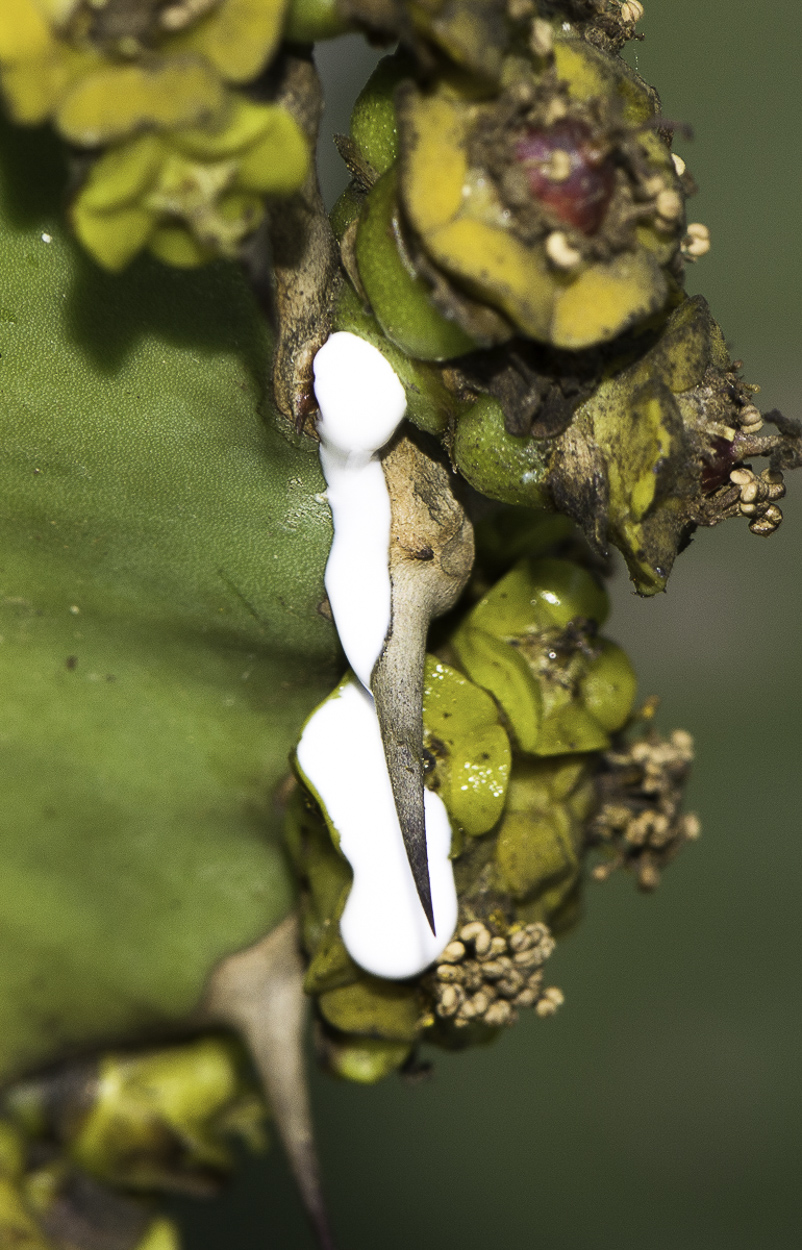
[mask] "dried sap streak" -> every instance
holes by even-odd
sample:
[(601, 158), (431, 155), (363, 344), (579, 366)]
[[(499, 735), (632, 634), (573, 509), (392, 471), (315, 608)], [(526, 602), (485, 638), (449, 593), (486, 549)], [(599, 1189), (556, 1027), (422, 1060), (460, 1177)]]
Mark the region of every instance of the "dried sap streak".
[(324, 582), (342, 645), (356, 678), (350, 674), (306, 723), (296, 752), (299, 768), (324, 808), (354, 873), (354, 882), (340, 922), (342, 938), (351, 956), (366, 970), (381, 977), (399, 979), (417, 975), (438, 957), (455, 930), (457, 901), (449, 853), (451, 833), (445, 806), (436, 794), (425, 793), (427, 847), (436, 936), (431, 931), (416, 891), (397, 816), (369, 681), (391, 623), (391, 590), (389, 570), (390, 501), (378, 453), (389, 440), (405, 414), (404, 388), (381, 352), (353, 334), (335, 333), (318, 353), (315, 362), (315, 391), (320, 409), (321, 460), (335, 529)]

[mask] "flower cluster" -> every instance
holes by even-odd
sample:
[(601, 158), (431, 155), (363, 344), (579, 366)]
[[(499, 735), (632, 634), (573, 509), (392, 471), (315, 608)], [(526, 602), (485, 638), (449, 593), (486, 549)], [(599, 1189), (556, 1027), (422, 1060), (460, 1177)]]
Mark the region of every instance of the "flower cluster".
[[(522, 335), (564, 350), (587, 349), (608, 341), (664, 309), (676, 280), (685, 225), (684, 202), (689, 184), (672, 160), (669, 139), (659, 120), (657, 97), (625, 62), (590, 43), (581, 27), (529, 15), (527, 28), (510, 37), (495, 72), (482, 84), (441, 64), (435, 76), (419, 83), (406, 51), (387, 59), (365, 89), (354, 111), (349, 158), (362, 199), (352, 195), (355, 275), (388, 339), (422, 359), (450, 359), (476, 346), (489, 347)], [(428, 305), (427, 332), (418, 323)]]
[[(447, 1047), (485, 1040), (516, 1019), (519, 1009), (529, 1007), (545, 1018), (563, 1001), (559, 989), (544, 987), (542, 966), (554, 947), (553, 933), (565, 932), (578, 918), (584, 866), (591, 847), (603, 840), (610, 762), (628, 750), (621, 735), (632, 718), (636, 680), (625, 653), (597, 632), (609, 611), (606, 595), (566, 522), (505, 511), (477, 526), (478, 565), (468, 597), (474, 601), (425, 666), (423, 714), (426, 785), (441, 797), (449, 814), (460, 919), (456, 936), (445, 948), (435, 968), (411, 981), (393, 982), (367, 974), (347, 953), (338, 925), (351, 887), (351, 869), (339, 850), (338, 835), (315, 798), (299, 785), (288, 802), (287, 844), (302, 886), (303, 942), (309, 961), (304, 988), (316, 999), (319, 1055), (330, 1070), (357, 1081), (373, 1081), (411, 1061), (416, 1043), (425, 1040)], [(682, 772), (672, 771), (672, 819), (676, 825), (688, 760)], [(522, 546), (541, 554), (515, 559)]]
[(431, 991), (434, 998), (436, 1015), (442, 1019), (451, 1019), (457, 1028), (464, 1028), (474, 1021), (492, 1028), (515, 1023), (520, 1008), (533, 1008), (541, 1018), (553, 1014), (563, 1001), (562, 993), (555, 987), (543, 988), (543, 964), (552, 952), (555, 944), (547, 926), (541, 923), (515, 927), (504, 935), (494, 933), (483, 922), (473, 921), (462, 926), (457, 936), (442, 953), (440, 962), (431, 975)]
[[(622, 749), (607, 751), (598, 783), (602, 804), (589, 829), (589, 840), (601, 848), (605, 859), (593, 868), (593, 879), (605, 881), (615, 869), (626, 866), (634, 871), (640, 888), (647, 891), (657, 888), (662, 871), (686, 842), (699, 838), (700, 826), (695, 814), (681, 812), (682, 797), (693, 757), (693, 741), (687, 732), (678, 730), (665, 740), (653, 728), (646, 736)], [(653, 709), (647, 707), (647, 718)]]
[(165, 3), (74, 0), (11, 0), (0, 22), (0, 85), (13, 119), (28, 126), (49, 120), (73, 149), (83, 152), (81, 184), (70, 209), (74, 228), (87, 249), (108, 269), (120, 270), (144, 247), (172, 265), (196, 265), (215, 256), (233, 256), (264, 217), (264, 196), (287, 195), (302, 185), (309, 167), (308, 144), (296, 120), (278, 104), (252, 100), (243, 86), (259, 76), (275, 55), (282, 32), (286, 0), (174, 0)]
[[(729, 516), (748, 515), (752, 533), (770, 534), (781, 520), (784, 427), (779, 438), (755, 438), (762, 419), (703, 299), (682, 292), (683, 267), (709, 250), (709, 232), (697, 222), (686, 226), (685, 201), (695, 188), (653, 92), (617, 54), (622, 34), (632, 34), (641, 6), (580, 0), (575, 4), (484, 5), (484, 59), (458, 47), (456, 5), (409, 6), (414, 32), (426, 31), (427, 70), (414, 38), (381, 63), (355, 104), (349, 138), (340, 143), (353, 180), (331, 213), (347, 280), (340, 291), (334, 324), (367, 337), (384, 351), (406, 385), (410, 420), (440, 437), (456, 469), (479, 493), (506, 503), (555, 509), (573, 518), (600, 553), (612, 543), (622, 551), (639, 594), (663, 590), (677, 554), (698, 525), (713, 525)], [(753, 470), (750, 457), (772, 455), (768, 470)], [(475, 37), (482, 23), (465, 23)]]

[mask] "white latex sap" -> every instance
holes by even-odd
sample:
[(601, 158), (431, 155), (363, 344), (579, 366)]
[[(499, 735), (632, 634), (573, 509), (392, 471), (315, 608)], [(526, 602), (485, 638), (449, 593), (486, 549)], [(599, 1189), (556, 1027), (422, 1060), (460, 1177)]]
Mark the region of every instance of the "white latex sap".
[(451, 833), (445, 806), (436, 794), (425, 793), (427, 847), (436, 936), (431, 931), (417, 895), (393, 801), (369, 680), (390, 625), (391, 593), (389, 570), (390, 502), (381, 465), (376, 455), (392, 436), (403, 417), (406, 405), (403, 388), (395, 372), (379, 351), (357, 336), (342, 332), (332, 335), (314, 359), (315, 391), (320, 410), (321, 459), (334, 526), (334, 537), (324, 581), (341, 643), (358, 682), (350, 678), (306, 723), (297, 752), (299, 767), (322, 802), (340, 838), (341, 848), (354, 871), (354, 882), (339, 926), (347, 950), (362, 967), (378, 976), (398, 979), (416, 975), (437, 958), (451, 937), (457, 920), (457, 900), (449, 854)]
[(405, 850), (385, 762), (379, 727), (371, 695), (353, 678), (321, 706), (306, 725), (297, 752), (299, 766), (326, 807), (328, 817), (340, 836), (340, 848), (354, 870), (354, 882), (339, 924), (343, 940), (353, 959), (368, 971), (385, 978), (401, 978), (416, 975), (436, 959), (452, 935), (458, 914), (450, 855), (451, 828), (440, 796), (425, 792), (426, 831), (431, 890), (437, 937), (432, 933), (419, 900)]
[(317, 429), (321, 440), (320, 455), (335, 532), (325, 574), (325, 586), (340, 640), (351, 667), (365, 687), (369, 689), (372, 671), (381, 651), (390, 624), (391, 606), (389, 555), (391, 513), (389, 496), (382, 468), (376, 455), (391, 438), (404, 416), (406, 405), (404, 389), (392, 368), (376, 348), (351, 333), (336, 332), (318, 352), (314, 361), (315, 391), (321, 414)]

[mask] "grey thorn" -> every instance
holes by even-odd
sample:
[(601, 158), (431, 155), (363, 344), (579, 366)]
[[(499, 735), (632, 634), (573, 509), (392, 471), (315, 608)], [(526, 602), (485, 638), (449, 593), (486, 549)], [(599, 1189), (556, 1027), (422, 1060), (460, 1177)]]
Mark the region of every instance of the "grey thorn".
[(322, 1191), (319, 1166), (313, 1131), (303, 1046), (306, 1007), (297, 915), (292, 914), (267, 936), (251, 947), (224, 960), (212, 974), (204, 1006), (206, 1017), (235, 1029), (246, 1041), (260, 1076), (306, 1212), (316, 1234), (320, 1250), (335, 1250)]

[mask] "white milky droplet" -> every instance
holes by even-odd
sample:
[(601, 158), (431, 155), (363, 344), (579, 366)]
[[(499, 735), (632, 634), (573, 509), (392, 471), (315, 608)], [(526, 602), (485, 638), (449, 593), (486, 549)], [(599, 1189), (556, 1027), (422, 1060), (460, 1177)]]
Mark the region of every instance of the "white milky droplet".
[(453, 934), (457, 918), (457, 901), (450, 855), (451, 832), (446, 809), (437, 795), (425, 793), (426, 834), (436, 936), (432, 933), (414, 886), (394, 802), (369, 681), (391, 623), (391, 588), (389, 571), (390, 499), (378, 454), (403, 420), (406, 404), (403, 386), (389, 363), (376, 348), (354, 335), (342, 332), (332, 335), (314, 359), (315, 393), (320, 409), (321, 460), (335, 532), (325, 575), (327, 595), (343, 649), (360, 684), (350, 678), (307, 721), (296, 753), (299, 767), (324, 807), (339, 836), (341, 848), (354, 872), (354, 883), (339, 925), (345, 945), (356, 962), (377, 976), (400, 979), (416, 975), (436, 959)]

